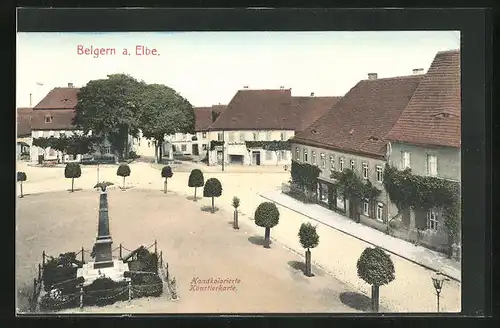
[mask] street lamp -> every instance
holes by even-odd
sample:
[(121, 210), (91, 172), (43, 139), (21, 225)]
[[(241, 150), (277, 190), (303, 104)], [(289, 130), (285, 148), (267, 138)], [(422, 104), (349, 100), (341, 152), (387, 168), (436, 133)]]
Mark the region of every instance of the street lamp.
[(449, 279), (445, 277), (442, 273), (438, 272), (436, 272), (432, 277), (433, 285), (436, 291), (437, 299), (437, 312), (440, 312), (440, 302), (439, 304), (440, 298), (440, 293), (441, 293), (444, 281), (449, 281)]

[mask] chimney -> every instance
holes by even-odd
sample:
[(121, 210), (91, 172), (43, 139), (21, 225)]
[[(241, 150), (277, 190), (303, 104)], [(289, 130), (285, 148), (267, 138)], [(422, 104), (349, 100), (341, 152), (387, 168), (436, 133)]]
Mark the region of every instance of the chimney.
[(418, 75), (423, 74), (424, 69), (422, 68), (415, 68), (417, 69), (413, 69), (413, 73), (414, 75)]
[(378, 74), (376, 73), (368, 73), (368, 79), (370, 80), (374, 80), (378, 78)]
[(311, 92), (310, 95), (312, 97), (314, 97), (314, 92)]
[(73, 88), (73, 83), (68, 83), (68, 88)]
[(29, 99), (29, 106), (31, 109), (32, 105), (32, 95), (30, 92)]
[(247, 89), (248, 89), (248, 86), (245, 86), (242, 88)]

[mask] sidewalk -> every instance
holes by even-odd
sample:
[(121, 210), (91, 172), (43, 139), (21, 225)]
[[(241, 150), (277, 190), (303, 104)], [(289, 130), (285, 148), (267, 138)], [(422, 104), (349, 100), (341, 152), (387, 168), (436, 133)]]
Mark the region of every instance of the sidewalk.
[(388, 235), (375, 229), (357, 223), (337, 213), (314, 204), (304, 204), (278, 191), (269, 191), (260, 194), (261, 197), (265, 198), (302, 215), (368, 243), (382, 248), (389, 252), (429, 269), (440, 272), (446, 276), (457, 281), (461, 282), (461, 266), (459, 262), (448, 258), (444, 255), (421, 246), (416, 246), (411, 243), (405, 241)]

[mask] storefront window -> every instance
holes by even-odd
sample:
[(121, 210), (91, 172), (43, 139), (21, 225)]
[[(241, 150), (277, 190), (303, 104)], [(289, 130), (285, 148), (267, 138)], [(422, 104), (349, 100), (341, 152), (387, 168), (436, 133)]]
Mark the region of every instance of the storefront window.
[(321, 183), (320, 185), (319, 183), (320, 189), (320, 201), (323, 203), (328, 204), (328, 188), (327, 184)]

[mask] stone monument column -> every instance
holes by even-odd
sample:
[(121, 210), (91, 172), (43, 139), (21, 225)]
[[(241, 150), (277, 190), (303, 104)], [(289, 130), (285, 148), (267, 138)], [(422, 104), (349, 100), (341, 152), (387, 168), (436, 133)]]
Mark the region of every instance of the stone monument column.
[(99, 212), (98, 225), (98, 233), (94, 247), (95, 259), (94, 268), (105, 268), (113, 266), (112, 251), (112, 239), (110, 234), (109, 225), (108, 209), (107, 192), (105, 188), (101, 191), (100, 198)]

